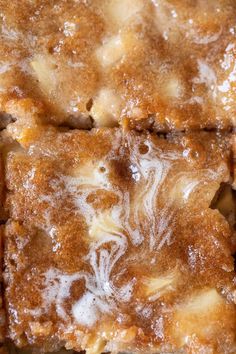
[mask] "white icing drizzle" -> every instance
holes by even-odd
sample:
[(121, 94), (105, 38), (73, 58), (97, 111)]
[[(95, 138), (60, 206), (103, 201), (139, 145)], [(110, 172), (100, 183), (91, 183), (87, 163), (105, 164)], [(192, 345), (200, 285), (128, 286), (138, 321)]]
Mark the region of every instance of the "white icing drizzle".
[[(117, 262), (125, 253), (127, 246), (127, 241), (125, 236), (121, 233), (112, 231), (105, 228), (101, 228), (101, 240), (93, 243), (89, 253), (85, 258), (91, 265), (93, 273), (83, 272), (78, 272), (71, 275), (66, 275), (55, 269), (50, 269), (45, 275), (45, 283), (46, 287), (44, 291), (44, 302), (46, 305), (46, 310), (51, 304), (55, 303), (57, 313), (63, 320), (68, 318), (63, 306), (63, 301), (70, 296), (70, 289), (74, 281), (85, 280), (86, 291), (80, 299), (72, 305), (72, 313), (77, 323), (83, 325), (92, 326), (98, 319), (99, 312), (106, 313), (111, 312), (115, 307), (117, 302), (125, 302), (129, 301), (131, 297), (134, 279), (120, 287), (116, 287), (112, 280), (112, 272)], [(106, 248), (107, 244), (111, 247)]]
[(13, 60), (12, 62), (8, 61), (1, 61), (0, 64), (0, 74), (3, 74), (11, 70), (14, 65), (16, 65), (16, 64)]
[(138, 223), (138, 228), (142, 227), (139, 222), (140, 218), (140, 214), (145, 215), (144, 229), (149, 229), (149, 245), (151, 250), (155, 249), (159, 249), (163, 246), (165, 242), (169, 243), (172, 232), (170, 226), (173, 215), (167, 208), (163, 209), (158, 212), (157, 201), (158, 203), (158, 194), (163, 183), (168, 174), (171, 167), (171, 160), (174, 160), (180, 157), (179, 154), (171, 152), (166, 152), (165, 154), (154, 145), (151, 141), (146, 141), (146, 145), (149, 151), (147, 154), (139, 154), (137, 147), (130, 146), (131, 155), (132, 171), (135, 171), (135, 180), (137, 179), (136, 175), (140, 176), (139, 180), (143, 181), (142, 188), (139, 187), (137, 193), (138, 195), (135, 200), (134, 211), (133, 210), (135, 223)]
[(197, 62), (198, 63), (199, 77), (193, 79), (193, 82), (197, 84), (205, 84), (208, 88), (210, 90), (214, 91), (216, 85), (217, 79), (216, 74), (212, 67), (208, 65), (209, 64), (205, 61), (201, 59), (198, 59)]
[(135, 213), (135, 219), (139, 221), (139, 212), (143, 213), (143, 208), (147, 217), (146, 223), (150, 224), (149, 225), (150, 231), (149, 238), (150, 236), (150, 249), (154, 249), (156, 242), (156, 236), (161, 237), (162, 231), (165, 232), (165, 228), (160, 227), (159, 230), (160, 233), (157, 233), (157, 221), (156, 217), (157, 207), (157, 194), (160, 187), (163, 182), (165, 177), (168, 172), (169, 164), (164, 161), (156, 160), (147, 160), (143, 159), (139, 165), (139, 171), (146, 183), (145, 188), (141, 192), (138, 197), (139, 202), (136, 204)]
[[(126, 302), (130, 300), (134, 281), (132, 280), (123, 286), (119, 288), (115, 286), (112, 280), (112, 271), (118, 261), (125, 253), (127, 246), (127, 241), (124, 235), (118, 233), (116, 234), (107, 234), (107, 230), (104, 229), (102, 239), (93, 245), (87, 257), (91, 265), (95, 275), (86, 277), (86, 287), (88, 291), (84, 294), (80, 300), (73, 305), (72, 312), (77, 322), (82, 324), (86, 321), (88, 321), (85, 316), (80, 317), (83, 312), (83, 307), (85, 302), (89, 301), (89, 313), (90, 317), (89, 321), (92, 326), (97, 320), (97, 315), (100, 311), (104, 313), (108, 313), (116, 307), (116, 302)], [(110, 243), (112, 248), (109, 250), (104, 247), (102, 247)]]
[(100, 312), (103, 313), (109, 313), (110, 309), (108, 305), (102, 301), (92, 293), (89, 291), (87, 291), (80, 300), (79, 300), (73, 305), (72, 309), (72, 313), (76, 321), (82, 325), (90, 327), (94, 325), (96, 322), (98, 318)]
[(69, 193), (74, 201), (75, 205), (84, 217), (85, 217), (87, 225), (91, 225), (93, 217), (96, 212), (96, 210), (87, 202), (87, 198), (90, 193), (99, 189), (107, 190), (108, 191), (113, 191), (111, 186), (107, 174), (99, 170), (100, 166), (105, 168), (106, 165), (101, 162), (94, 166), (95, 165), (90, 164), (82, 167), (76, 177), (72, 176), (62, 176), (62, 180), (65, 184), (67, 193)]
[(188, 181), (190, 182), (186, 185), (185, 186), (183, 190), (183, 197), (184, 201), (187, 201), (189, 199), (190, 195), (199, 184), (201, 182), (198, 180), (191, 180), (193, 181)]
[(226, 111), (233, 109), (234, 109), (234, 100), (235, 102), (234, 94), (235, 94), (234, 90), (232, 86), (236, 81), (236, 73), (235, 52), (235, 44), (230, 42), (226, 48), (223, 60), (221, 60), (220, 65), (221, 63), (221, 67), (225, 73), (224, 77), (223, 75), (224, 80), (218, 83), (218, 86), (217, 86), (221, 103), (222, 105), (223, 103), (223, 109)]
[[(52, 181), (53, 193), (49, 196), (41, 196), (41, 201), (47, 202), (50, 207), (46, 209), (45, 216), (47, 221), (45, 225), (47, 233), (52, 239), (56, 239), (57, 227), (50, 222), (51, 212), (57, 206), (55, 201), (59, 198), (70, 198), (74, 204), (72, 212), (84, 216), (87, 224), (90, 249), (84, 260), (91, 268), (91, 272), (78, 271), (72, 274), (66, 274), (54, 268), (48, 270), (45, 274), (45, 289), (43, 293), (44, 313), (54, 304), (56, 308), (57, 315), (72, 325), (77, 324), (90, 327), (97, 322), (101, 313), (109, 314), (116, 310), (119, 303), (130, 301), (132, 295), (135, 278), (128, 279), (124, 284), (117, 286), (116, 282), (127, 269), (123, 269), (118, 273), (117, 267), (119, 262), (125, 254), (129, 241), (136, 247), (141, 245), (148, 230), (148, 241), (150, 250), (159, 251), (165, 244), (169, 245), (173, 242), (172, 237), (172, 225), (176, 214), (180, 208), (191, 200), (193, 194), (201, 183), (210, 183), (224, 173), (226, 166), (222, 163), (217, 170), (205, 169), (195, 171), (176, 172), (178, 162), (185, 157), (179, 152), (168, 151), (164, 153), (149, 140), (145, 142), (149, 150), (145, 155), (139, 152), (138, 142), (127, 139), (127, 145), (130, 152), (130, 168), (134, 181), (134, 189), (128, 191), (113, 185), (109, 179), (109, 167), (102, 162), (88, 166), (80, 166), (76, 177), (69, 175), (60, 175), (58, 180)], [(105, 211), (97, 210), (88, 201), (88, 195), (99, 190), (104, 190), (114, 193), (117, 197), (117, 204)], [(82, 281), (81, 288), (85, 287), (84, 291), (80, 298), (71, 304), (71, 313), (65, 310), (65, 300), (70, 297), (73, 283)], [(165, 194), (169, 195), (165, 205), (161, 208), (159, 198), (163, 199)], [(34, 315), (39, 316), (37, 309), (32, 309)], [(168, 182), (163, 189), (162, 187), (168, 175)], [(29, 181), (35, 175), (33, 170)], [(59, 247), (55, 244), (54, 251)], [(101, 170), (100, 166), (107, 167)]]
[(8, 29), (6, 26), (2, 25), (1, 28), (1, 37), (6, 38), (8, 40), (13, 41), (17, 41), (19, 38), (21, 34), (19, 33), (21, 32), (18, 32), (12, 29)]
[(206, 45), (213, 42), (217, 41), (220, 37), (222, 33), (222, 29), (221, 28), (218, 32), (211, 35), (199, 36), (194, 36), (195, 32), (194, 30), (193, 35), (193, 42), (200, 45)]

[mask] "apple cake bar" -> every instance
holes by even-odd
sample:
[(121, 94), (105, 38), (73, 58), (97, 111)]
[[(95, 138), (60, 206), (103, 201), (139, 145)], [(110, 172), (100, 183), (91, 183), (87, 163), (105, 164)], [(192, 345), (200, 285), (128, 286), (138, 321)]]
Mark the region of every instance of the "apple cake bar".
[[(10, 117), (26, 125), (25, 119), (34, 120), (36, 109), (38, 121), (81, 128), (105, 126), (115, 126), (119, 123), (140, 129), (149, 128), (157, 131), (166, 132), (177, 130), (210, 128), (227, 129), (236, 126), (235, 102), (236, 98), (236, 69), (235, 65), (236, 45), (236, 2), (232, 0), (94, 0), (85, 1), (73, 0), (20, 0), (0, 0), (0, 110), (8, 123)], [(17, 107), (26, 104), (31, 106), (27, 116), (23, 116), (23, 123), (19, 116)]]
[(5, 227), (5, 302), (8, 315), (8, 336), (18, 347), (44, 351), (58, 350), (64, 346), (77, 351), (86, 350), (86, 354), (98, 354), (103, 352), (156, 353), (212, 353), (227, 354), (236, 352), (236, 276), (234, 270), (232, 228), (223, 215), (213, 206), (215, 196), (222, 185), (228, 185), (232, 182), (230, 160), (229, 136), (206, 132), (160, 136), (146, 132), (123, 131), (117, 128), (100, 128), (89, 131), (69, 130), (49, 127), (23, 139), (18, 150), (8, 152), (6, 158), (6, 184), (7, 190), (6, 207), (10, 217)]

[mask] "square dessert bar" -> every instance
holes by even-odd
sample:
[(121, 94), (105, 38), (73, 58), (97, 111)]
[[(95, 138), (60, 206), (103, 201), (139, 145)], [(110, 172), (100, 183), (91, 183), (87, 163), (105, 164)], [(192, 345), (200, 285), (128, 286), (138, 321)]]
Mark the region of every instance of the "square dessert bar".
[(62, 346), (91, 354), (106, 352), (161, 353), (236, 353), (236, 282), (232, 252), (232, 229), (224, 216), (211, 205), (222, 184), (231, 184), (230, 167), (230, 149), (228, 136), (205, 132), (161, 137), (148, 133), (124, 132), (120, 129), (96, 129), (89, 131), (60, 131), (50, 127), (32, 138), (28, 137), (17, 151), (9, 152), (6, 159), (6, 181), (8, 192), (6, 204), (10, 218), (5, 227), (5, 298), (8, 320), (8, 337), (19, 347), (46, 350), (57, 350)]
[(139, 0), (47, 1), (39, 0), (35, 1), (21, 0), (20, 5), (18, 0), (0, 0), (1, 25), (0, 42), (0, 111), (4, 112), (7, 119), (11, 116), (20, 123), (25, 124), (17, 114), (16, 106), (23, 104), (25, 100), (30, 100), (32, 108), (28, 112), (28, 117), (39, 109), (38, 119), (44, 123), (49, 121), (54, 124), (83, 128), (122, 124), (137, 128), (151, 128), (157, 131), (166, 132), (177, 130), (210, 128), (227, 129), (236, 125), (235, 104), (236, 100), (235, 77), (236, 35), (235, 28), (236, 4), (235, 0), (191, 0), (185, 1), (163, 0)]

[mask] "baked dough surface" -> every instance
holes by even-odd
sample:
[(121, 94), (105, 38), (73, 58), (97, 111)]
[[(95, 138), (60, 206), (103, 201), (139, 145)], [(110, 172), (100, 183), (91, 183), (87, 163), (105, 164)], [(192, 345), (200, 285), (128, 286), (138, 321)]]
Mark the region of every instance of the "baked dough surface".
[(151, 0), (95, 0), (91, 1), (45, 0), (14, 0), (8, 1), (0, 0), (0, 24), (1, 28), (0, 41), (0, 110), (7, 113), (20, 120), (15, 105), (21, 101), (30, 100), (34, 108), (28, 110), (28, 116), (40, 107), (39, 121), (61, 125), (65, 124), (73, 127), (86, 128), (93, 126), (114, 126), (119, 123), (140, 129), (150, 127), (158, 131), (212, 128), (225, 129), (236, 125), (235, 111), (236, 91), (236, 69), (235, 65), (236, 43), (235, 27), (236, 5), (235, 0)]
[(6, 159), (7, 207), (10, 217), (5, 230), (5, 297), (9, 320), (8, 336), (20, 347), (31, 347), (43, 350), (55, 350), (65, 345), (67, 349), (86, 349), (87, 353), (116, 352), (121, 351), (139, 353), (173, 353), (182, 350), (187, 353), (235, 353), (236, 314), (235, 303), (236, 290), (233, 258), (231, 254), (231, 228), (219, 211), (211, 208), (212, 201), (221, 184), (230, 182), (228, 138), (212, 133), (200, 133), (160, 137), (147, 133), (123, 132), (119, 129), (96, 129), (89, 132), (77, 131), (58, 131), (53, 128), (48, 128), (36, 138), (29, 139), (16, 151), (9, 152)]

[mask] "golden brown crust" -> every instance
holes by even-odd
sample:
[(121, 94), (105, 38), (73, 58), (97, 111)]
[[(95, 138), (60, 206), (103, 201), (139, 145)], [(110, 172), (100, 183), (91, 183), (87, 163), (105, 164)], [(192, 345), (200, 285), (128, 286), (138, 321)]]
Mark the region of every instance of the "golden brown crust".
[(10, 218), (6, 228), (5, 273), (7, 306), (9, 318), (9, 337), (19, 346), (31, 345), (45, 350), (54, 349), (63, 345), (76, 350), (87, 349), (89, 354), (107, 351), (151, 352), (171, 353), (183, 349), (187, 353), (206, 351), (223, 354), (235, 353), (236, 314), (235, 303), (235, 277), (233, 261), (230, 250), (231, 232), (229, 225), (219, 212), (210, 208), (211, 202), (221, 183), (228, 183), (230, 179), (228, 138), (210, 133), (200, 133), (185, 135), (171, 135), (164, 139), (148, 133), (139, 134), (133, 132), (123, 133), (118, 129), (101, 129), (88, 132), (76, 131), (58, 132), (53, 128), (49, 128), (31, 141), (24, 142), (24, 150), (7, 154), (6, 179), (9, 192), (7, 202)]
[(151, 127), (158, 131), (211, 128), (227, 129), (235, 125), (235, 61), (236, 45), (235, 25), (236, 5), (234, 0), (187, 0), (179, 2), (174, 0), (151, 0), (71, 1), (22, 0), (20, 7), (17, 0), (8, 1), (0, 0), (0, 6), (2, 31), (0, 53), (1, 65), (0, 82), (1, 89), (0, 102), (1, 110), (10, 113), (12, 102), (21, 104), (21, 100), (30, 99), (37, 108), (40, 104), (43, 114), (39, 116), (41, 121), (80, 127), (91, 127), (91, 115), (96, 126), (110, 126), (117, 125), (117, 121), (134, 128)]

